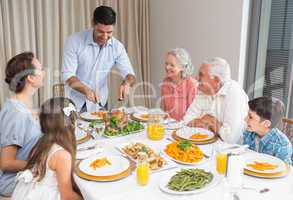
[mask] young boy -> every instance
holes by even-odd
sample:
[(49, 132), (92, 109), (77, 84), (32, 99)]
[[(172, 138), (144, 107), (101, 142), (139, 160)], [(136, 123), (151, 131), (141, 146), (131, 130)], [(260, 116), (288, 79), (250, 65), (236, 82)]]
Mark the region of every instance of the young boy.
[(281, 159), (289, 164), (293, 164), (291, 159), (292, 155), (292, 145), (286, 135), (279, 130), (276, 126), (280, 121), (283, 115), (283, 107), (281, 101), (274, 101), (270, 98), (266, 97), (259, 97), (248, 102), (249, 106), (249, 110), (248, 115), (246, 119), (247, 125), (247, 129), (243, 135), (243, 143), (249, 145), (250, 149), (258, 152), (268, 154), (277, 157)]

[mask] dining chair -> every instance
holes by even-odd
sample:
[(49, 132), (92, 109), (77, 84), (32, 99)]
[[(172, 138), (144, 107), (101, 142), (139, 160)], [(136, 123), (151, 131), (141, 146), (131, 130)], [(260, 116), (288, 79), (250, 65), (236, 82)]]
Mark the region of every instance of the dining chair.
[(291, 142), (292, 144), (293, 142), (293, 119), (285, 118), (283, 118), (282, 121), (282, 132), (285, 133)]
[[(291, 143), (293, 144), (293, 119), (285, 118), (283, 118), (282, 121), (282, 127), (281, 129), (284, 134), (286, 134), (286, 135)], [(293, 160), (293, 154), (292, 156), (292, 162)]]
[(0, 200), (11, 200), (11, 197), (6, 197), (0, 196)]
[(65, 95), (64, 88), (64, 84), (62, 83), (57, 83), (59, 84), (54, 84), (53, 87), (53, 97), (64, 97)]

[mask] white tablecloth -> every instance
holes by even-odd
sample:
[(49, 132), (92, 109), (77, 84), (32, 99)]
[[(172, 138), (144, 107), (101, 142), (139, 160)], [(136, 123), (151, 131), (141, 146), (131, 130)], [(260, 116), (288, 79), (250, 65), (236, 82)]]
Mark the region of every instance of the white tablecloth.
[[(159, 189), (159, 185), (161, 178), (186, 166), (178, 165), (178, 167), (172, 169), (151, 174), (149, 184), (145, 186), (139, 186), (136, 182), (136, 178), (135, 171), (128, 177), (118, 181), (108, 182), (94, 182), (85, 180), (75, 175), (75, 180), (81, 191), (85, 199), (86, 200), (176, 200), (226, 200), (228, 196), (229, 192), (226, 186), (221, 181), (218, 185), (203, 193), (183, 196), (166, 194)], [(259, 189), (266, 188), (270, 188), (269, 192), (261, 194), (251, 190), (240, 190), (238, 193), (241, 200), (293, 200), (293, 180), (292, 169), (289, 175), (285, 177), (277, 179), (264, 179), (247, 176), (244, 176), (244, 186), (254, 187)], [(168, 140), (156, 141), (151, 141), (147, 139), (145, 131), (137, 134), (113, 139), (102, 139), (100, 140), (105, 148), (105, 153), (109, 154), (118, 155), (120, 152), (115, 149), (115, 145), (133, 140), (144, 140), (149, 144), (159, 150), (163, 148), (165, 144), (169, 142)], [(215, 165), (213, 161), (210, 161), (198, 166), (199, 168), (210, 169), (214, 169)], [(211, 145), (202, 145), (200, 146), (208, 155), (211, 151)]]

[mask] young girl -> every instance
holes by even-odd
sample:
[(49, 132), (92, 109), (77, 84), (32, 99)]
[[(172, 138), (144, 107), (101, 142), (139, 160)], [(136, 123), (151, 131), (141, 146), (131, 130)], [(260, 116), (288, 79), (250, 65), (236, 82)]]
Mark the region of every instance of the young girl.
[(43, 135), (38, 142), (30, 154), (27, 165), (24, 171), (18, 174), (17, 180), (18, 182), (12, 196), (12, 200), (31, 200), (35, 199), (42, 200), (77, 200), (82, 199), (74, 183), (73, 176), (73, 172), (75, 160), (76, 148), (76, 141), (74, 132), (76, 123), (76, 111), (72, 101), (67, 98), (60, 97), (47, 100), (41, 107), (40, 120), (41, 128)]

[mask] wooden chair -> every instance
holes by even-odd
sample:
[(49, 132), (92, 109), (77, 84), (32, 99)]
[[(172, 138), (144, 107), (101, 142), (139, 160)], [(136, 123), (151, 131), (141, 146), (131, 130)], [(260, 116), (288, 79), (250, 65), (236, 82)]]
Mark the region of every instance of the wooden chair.
[[(285, 133), (288, 138), (293, 145), (293, 119), (285, 118), (283, 118), (282, 121), (281, 129), (283, 133)], [(293, 154), (292, 156), (292, 162), (293, 160)]]
[(11, 197), (6, 197), (0, 196), (0, 200), (11, 200)]
[(54, 84), (53, 87), (53, 97), (63, 97), (65, 96), (64, 85), (63, 83), (57, 83), (59, 84)]
[(283, 133), (285, 133), (293, 145), (293, 119), (285, 118), (283, 118), (282, 121), (282, 129), (281, 129)]

